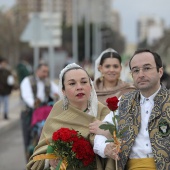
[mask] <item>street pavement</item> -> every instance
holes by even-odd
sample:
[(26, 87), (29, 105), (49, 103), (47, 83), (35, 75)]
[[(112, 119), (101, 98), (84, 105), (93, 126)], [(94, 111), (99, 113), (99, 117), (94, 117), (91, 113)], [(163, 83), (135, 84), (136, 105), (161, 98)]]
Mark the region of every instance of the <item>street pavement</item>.
[(3, 117), (3, 110), (2, 103), (0, 106), (0, 134), (9, 130), (18, 123), (20, 123), (20, 119), (21, 107), (22, 106), (21, 103), (19, 90), (14, 90), (10, 96), (9, 103), (9, 118), (8, 120), (4, 120)]
[(25, 170), (26, 164), (25, 156), (24, 151), (23, 138), (22, 134), (20, 117), (22, 105), (22, 102), (21, 102), (19, 90), (14, 90), (16, 91), (13, 91), (10, 97), (9, 106), (9, 118), (8, 120), (4, 120), (3, 117), (3, 110), (2, 105), (1, 103), (0, 114), (0, 151), (1, 149), (0, 156), (0, 170), (2, 169), (5, 170)]
[(25, 170), (26, 168), (26, 161), (24, 152), (23, 139), (22, 135), (21, 126), (20, 124), (16, 124), (6, 133), (1, 133), (0, 138), (0, 170)]

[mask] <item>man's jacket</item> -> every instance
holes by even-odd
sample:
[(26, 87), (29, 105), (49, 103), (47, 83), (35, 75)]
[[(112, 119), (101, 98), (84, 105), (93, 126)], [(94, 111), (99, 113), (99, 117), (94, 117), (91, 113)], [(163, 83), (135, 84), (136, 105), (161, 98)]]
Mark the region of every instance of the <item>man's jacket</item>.
[[(148, 124), (149, 133), (152, 150), (157, 170), (170, 170), (170, 92), (162, 85), (161, 89), (159, 91), (155, 97), (154, 100), (154, 106), (151, 113)], [(123, 96), (122, 96), (119, 107), (120, 120), (119, 121), (119, 130), (121, 130), (125, 127), (128, 127), (128, 129), (125, 133), (124, 139), (126, 142), (122, 144), (120, 156), (119, 166), (119, 170), (123, 170), (126, 169), (126, 164), (128, 160), (132, 146), (133, 146), (135, 139), (139, 132), (141, 124), (141, 118), (140, 97), (140, 93), (137, 89), (135, 91), (128, 93)]]

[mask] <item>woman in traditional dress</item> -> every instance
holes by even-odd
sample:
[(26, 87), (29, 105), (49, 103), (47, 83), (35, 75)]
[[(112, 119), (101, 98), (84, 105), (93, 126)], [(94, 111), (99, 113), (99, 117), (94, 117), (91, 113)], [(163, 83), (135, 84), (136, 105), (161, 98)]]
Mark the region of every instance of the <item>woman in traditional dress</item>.
[[(118, 53), (118, 52), (111, 48), (109, 48), (102, 52), (95, 62), (95, 72), (94, 87), (96, 91), (97, 95), (99, 101), (105, 105), (107, 105), (106, 101), (107, 99), (115, 96), (119, 98), (124, 94), (131, 91), (135, 90), (135, 87), (131, 84), (121, 80), (120, 77), (122, 68), (121, 63), (121, 57)], [(103, 121), (97, 120), (91, 123), (90, 122), (89, 128), (90, 132), (99, 135), (103, 135), (107, 137), (109, 136), (110, 138), (110, 133), (109, 131), (105, 131), (99, 128)], [(109, 121), (112, 122), (112, 116)]]
[(136, 88), (131, 84), (121, 80), (120, 77), (121, 72), (122, 68), (121, 63), (121, 57), (114, 49), (110, 48), (101, 53), (99, 57), (97, 59), (95, 63), (95, 72), (94, 85), (97, 95), (99, 101), (106, 105), (106, 100), (107, 98), (115, 96), (119, 98), (121, 95), (127, 92), (134, 90)]
[[(62, 100), (59, 101), (54, 105), (52, 110), (49, 115), (43, 128), (39, 142), (35, 149), (33, 154), (30, 159), (27, 165), (27, 170), (42, 170), (51, 166), (55, 169), (58, 163), (55, 159), (49, 160), (45, 159), (41, 159), (40, 154), (46, 154), (48, 145), (46, 141), (51, 141), (52, 136), (53, 132), (54, 132), (62, 127), (68, 128), (72, 128), (80, 132), (82, 136), (89, 139), (93, 144), (93, 135), (89, 131), (89, 123), (91, 123), (97, 119), (102, 120), (110, 112), (108, 108), (99, 102), (98, 102), (96, 93), (94, 89), (93, 84), (87, 73), (83, 68), (76, 64), (74, 63), (68, 65), (62, 70), (60, 74), (59, 87), (62, 94)], [(95, 169), (102, 170), (104, 169), (99, 166), (99, 160), (96, 154), (96, 159), (97, 164)]]

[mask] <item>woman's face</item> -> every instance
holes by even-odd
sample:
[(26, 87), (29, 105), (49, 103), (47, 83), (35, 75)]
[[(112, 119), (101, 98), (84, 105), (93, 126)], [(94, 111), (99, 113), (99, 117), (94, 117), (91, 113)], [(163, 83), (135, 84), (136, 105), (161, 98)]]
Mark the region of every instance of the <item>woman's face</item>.
[(66, 95), (68, 99), (70, 104), (78, 108), (83, 107), (87, 107), (87, 101), (89, 100), (91, 91), (91, 86), (89, 80), (89, 78), (87, 74), (84, 70), (80, 69), (74, 69), (76, 70), (71, 70), (65, 73), (64, 80), (65, 90), (63, 90), (64, 95)]
[(104, 78), (104, 81), (113, 82), (117, 81), (119, 79), (121, 71), (122, 68), (120, 63), (118, 59), (116, 58), (106, 58), (103, 63), (103, 64), (99, 66), (99, 70)]

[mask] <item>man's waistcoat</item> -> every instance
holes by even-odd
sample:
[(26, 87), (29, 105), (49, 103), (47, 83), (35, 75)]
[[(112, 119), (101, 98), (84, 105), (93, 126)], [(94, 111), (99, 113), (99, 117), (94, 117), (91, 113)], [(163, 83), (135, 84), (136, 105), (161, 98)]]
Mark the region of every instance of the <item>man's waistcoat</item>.
[[(154, 99), (154, 106), (151, 113), (148, 124), (149, 133), (152, 150), (157, 170), (170, 170), (170, 93), (163, 85), (160, 90), (157, 94)], [(120, 120), (119, 123), (119, 130), (121, 130), (125, 127), (129, 127), (124, 136), (125, 143), (123, 144), (121, 150), (123, 151), (120, 153), (119, 170), (127, 169), (125, 167), (129, 157), (131, 149), (134, 143), (134, 141), (139, 132), (141, 124), (141, 119), (140, 96), (140, 92), (136, 90), (136, 91), (131, 92), (123, 96), (122, 96), (119, 107)]]

